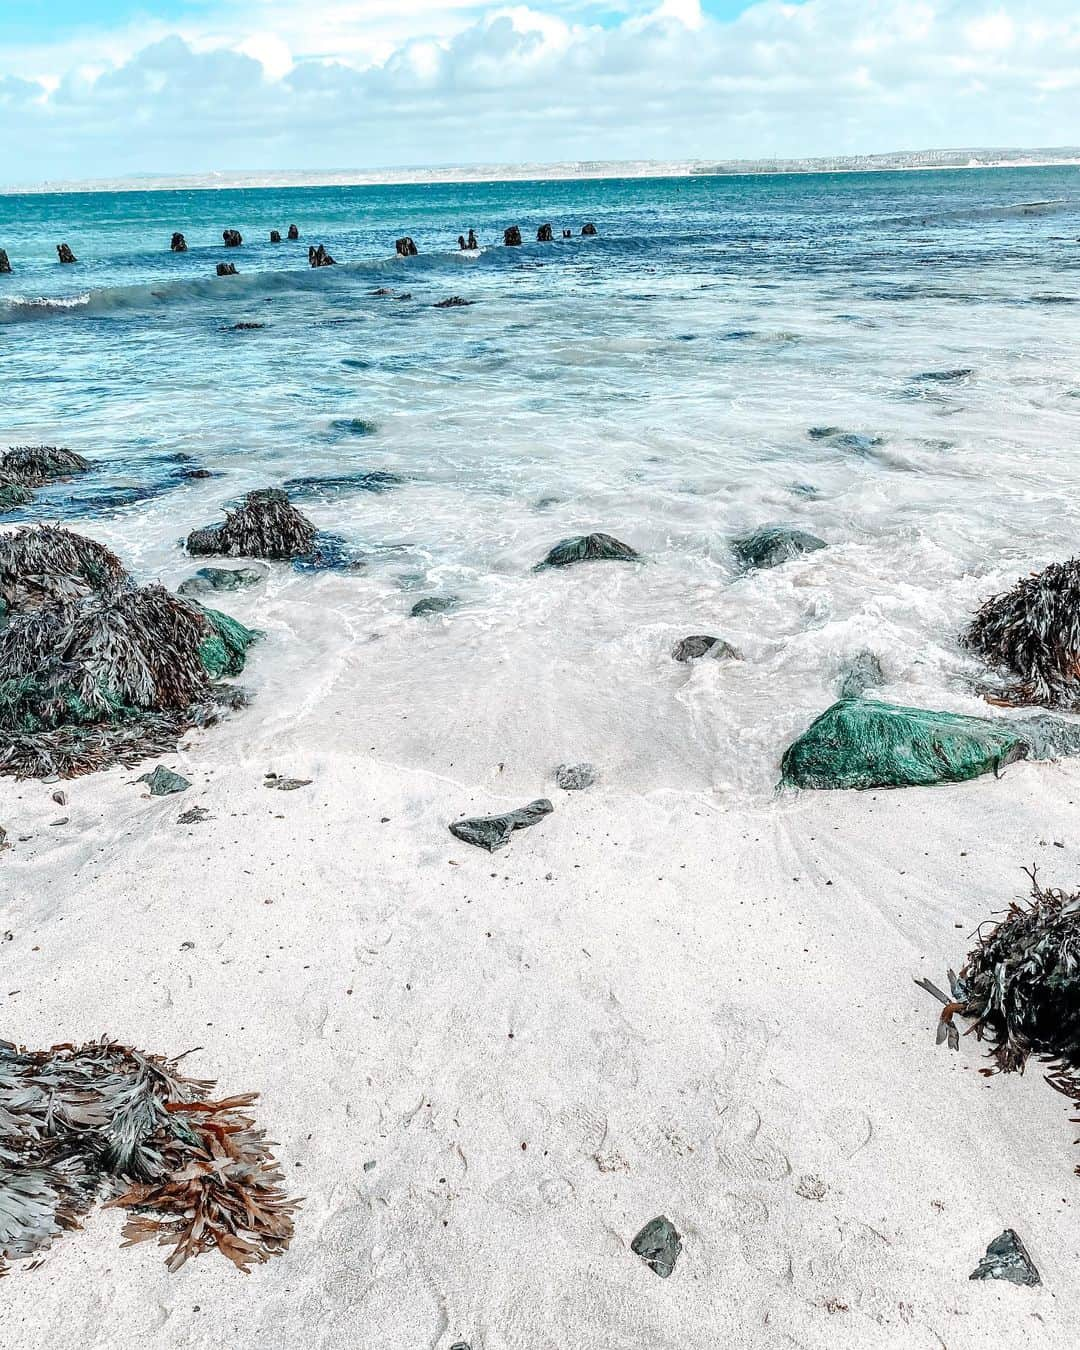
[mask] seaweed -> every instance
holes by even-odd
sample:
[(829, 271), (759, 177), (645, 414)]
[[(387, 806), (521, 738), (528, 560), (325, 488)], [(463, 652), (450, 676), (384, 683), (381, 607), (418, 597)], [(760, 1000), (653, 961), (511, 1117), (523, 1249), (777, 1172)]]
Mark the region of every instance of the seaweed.
[(123, 584), (128, 576), (121, 562), (107, 547), (91, 539), (52, 524), (21, 528), (0, 537), (0, 598), (9, 610), (22, 610), (38, 605), (73, 599)]
[(20, 484), (28, 488), (40, 487), (72, 475), (89, 471), (93, 465), (78, 453), (65, 448), (49, 446), (20, 446), (10, 448), (0, 455), (0, 481)]
[(980, 608), (961, 637), (962, 644), (985, 658), (992, 665), (1007, 672), (1015, 682), (1002, 701), (1014, 703), (1036, 703), (1062, 707), (1080, 706), (1080, 557), (1052, 564), (1040, 572), (1018, 580), (1010, 590), (991, 597)]
[(79, 1047), (67, 1044), (30, 1052), (0, 1041), (0, 1274), (6, 1273), (12, 1260), (40, 1257), (63, 1232), (77, 1229), (98, 1198), (130, 1212), (123, 1231), (126, 1246), (151, 1239), (172, 1248), (166, 1264), (174, 1272), (190, 1257), (216, 1249), (242, 1271), (283, 1252), (291, 1240), (296, 1200), (289, 1200), (281, 1186), (283, 1179), (269, 1144), (246, 1110), (256, 1099), (255, 1093), (211, 1101), (213, 1083), (182, 1077), (176, 1062), (102, 1039)]
[(187, 538), (187, 550), (192, 554), (277, 559), (292, 559), (307, 554), (312, 548), (316, 535), (316, 527), (291, 504), (286, 493), (280, 489), (263, 489), (248, 493), (241, 507), (226, 513), (224, 523), (192, 531)]

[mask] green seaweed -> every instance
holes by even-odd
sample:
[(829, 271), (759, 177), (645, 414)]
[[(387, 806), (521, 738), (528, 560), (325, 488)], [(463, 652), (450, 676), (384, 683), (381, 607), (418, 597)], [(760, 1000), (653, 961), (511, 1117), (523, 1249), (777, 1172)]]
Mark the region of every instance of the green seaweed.
[(198, 651), (199, 657), (207, 673), (213, 678), (231, 677), (240, 674), (244, 668), (247, 648), (260, 636), (257, 630), (249, 629), (237, 620), (215, 609), (199, 606), (214, 631), (200, 643)]

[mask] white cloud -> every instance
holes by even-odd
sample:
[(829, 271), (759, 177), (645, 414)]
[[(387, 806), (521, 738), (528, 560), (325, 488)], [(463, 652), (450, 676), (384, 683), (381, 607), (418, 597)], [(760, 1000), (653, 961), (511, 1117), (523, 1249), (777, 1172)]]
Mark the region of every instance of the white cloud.
[(314, 12), (289, 0), (233, 0), (174, 30), (153, 23), (36, 45), (0, 59), (6, 181), (145, 171), (199, 172), (216, 168), (290, 169), (418, 163), (606, 158), (674, 158), (837, 153), (934, 145), (1049, 145), (1080, 141), (1076, 92), (1080, 79), (1080, 11), (1072, 0), (1014, 0), (973, 16), (969, 0), (761, 0), (732, 21), (720, 22), (703, 13), (699, 0), (626, 0), (625, 10), (599, 9), (582, 0), (483, 7), (470, 0), (328, 0)]

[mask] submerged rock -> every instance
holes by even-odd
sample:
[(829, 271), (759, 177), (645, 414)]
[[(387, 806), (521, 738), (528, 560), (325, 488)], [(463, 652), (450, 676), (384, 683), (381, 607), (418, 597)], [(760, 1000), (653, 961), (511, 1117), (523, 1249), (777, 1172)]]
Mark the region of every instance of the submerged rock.
[(547, 223), (542, 225), (538, 228), (537, 235), (537, 242), (553, 242), (553, 229), (551, 223)]
[(592, 764), (585, 762), (571, 765), (565, 764), (559, 765), (555, 772), (555, 780), (558, 787), (565, 791), (582, 791), (595, 784), (598, 778), (597, 772)]
[(316, 248), (315, 246), (310, 247), (308, 252), (309, 264), (312, 268), (318, 268), (335, 265), (335, 261), (329, 254), (323, 245), (319, 244)]
[(214, 591), (232, 591), (257, 584), (265, 579), (269, 571), (266, 567), (247, 566), (238, 568), (227, 569), (210, 567), (202, 567), (191, 577), (182, 582), (178, 588), (178, 594), (186, 596), (204, 594)]
[(191, 785), (190, 781), (159, 764), (153, 771), (142, 775), (135, 781), (147, 784), (151, 796), (160, 796), (169, 795), (187, 790)]
[(12, 270), (8, 255), (6, 250), (0, 249), (0, 274), (11, 274)]
[(237, 267), (232, 263), (220, 262), (216, 264), (216, 275), (219, 277), (237, 275)]
[(0, 513), (5, 513), (27, 504), (33, 500), (34, 494), (32, 489), (21, 484), (0, 482)]
[(372, 470), (353, 474), (301, 477), (287, 480), (283, 486), (290, 495), (300, 497), (331, 497), (352, 491), (385, 492), (407, 481), (401, 476), (389, 471)]
[(965, 381), (974, 374), (974, 368), (954, 368), (950, 369), (923, 372), (913, 377), (913, 382), (920, 383), (949, 383)]
[(309, 550), (292, 559), (293, 570), (300, 572), (338, 571), (360, 571), (366, 566), (365, 561), (346, 542), (342, 537), (331, 532), (318, 531)]
[(647, 1223), (631, 1241), (631, 1250), (642, 1259), (645, 1264), (662, 1278), (668, 1278), (673, 1272), (682, 1247), (681, 1238), (674, 1226), (665, 1216), (661, 1215)]
[(67, 243), (62, 243), (56, 246), (60, 264), (73, 264), (78, 261)]
[(433, 307), (439, 309), (444, 309), (462, 307), (467, 307), (472, 305), (476, 302), (457, 296), (453, 296), (435, 303)]
[(493, 852), (508, 844), (514, 831), (531, 826), (553, 811), (553, 804), (547, 799), (538, 799), (521, 808), (501, 814), (487, 817), (467, 818), (452, 823), (449, 827), (451, 833), (462, 841)]
[(0, 455), (0, 483), (14, 483), (33, 488), (44, 486), (90, 470), (92, 464), (82, 456), (67, 448), (50, 446), (19, 446), (10, 448)]
[(825, 542), (817, 537), (797, 529), (781, 527), (765, 527), (735, 540), (732, 547), (739, 562), (745, 569), (760, 569), (771, 568), (807, 553), (817, 551), (826, 547)]
[(412, 238), (408, 236), (404, 236), (395, 241), (395, 249), (397, 256), (405, 257), (418, 256), (418, 250)]
[(839, 693), (841, 699), (857, 698), (869, 689), (883, 685), (886, 681), (880, 662), (875, 653), (868, 649), (864, 649), (855, 655), (845, 666), (841, 675)]
[(446, 612), (457, 607), (460, 602), (458, 596), (431, 596), (420, 599), (411, 607), (410, 617), (423, 617)]
[(178, 253), (187, 251), (187, 244), (184, 234), (180, 232), (174, 232), (171, 237), (170, 250)]
[(227, 514), (222, 524), (192, 531), (187, 538), (187, 549), (191, 554), (263, 558), (274, 560), (298, 558), (310, 552), (315, 542), (317, 532), (315, 526), (291, 504), (285, 492), (279, 489), (263, 489), (248, 493), (242, 506)]
[(265, 323), (258, 321), (239, 321), (222, 329), (222, 331), (228, 331), (241, 332), (262, 330), (266, 327)]
[(605, 533), (593, 533), (586, 536), (575, 536), (562, 540), (552, 548), (543, 560), (534, 567), (534, 571), (566, 566), (585, 561), (603, 560), (636, 561), (641, 560), (641, 555), (630, 546)]
[(988, 1245), (984, 1256), (969, 1277), (970, 1280), (1005, 1280), (1019, 1285), (1034, 1286), (1041, 1284), (1041, 1278), (1021, 1240), (1014, 1230), (1007, 1229)]
[(975, 651), (995, 667), (1007, 673), (1014, 682), (1009, 696), (1013, 701), (1039, 703), (1062, 707), (1080, 707), (1080, 557), (1052, 564), (1033, 576), (1021, 577), (1012, 588), (985, 601), (960, 639), (963, 645)]
[(243, 241), (240, 232), (234, 229), (225, 229), (222, 235), (224, 246), (229, 248), (241, 246)]
[(590, 222), (583, 225), (581, 231), (581, 235), (587, 237), (592, 236), (596, 236), (598, 232), (595, 224)]
[(740, 653), (727, 642), (717, 637), (705, 635), (693, 635), (680, 640), (674, 645), (671, 655), (676, 662), (688, 663), (707, 656), (716, 659), (740, 659)]
[(988, 772), (997, 773), (1006, 764), (1029, 756), (1030, 746), (1009, 722), (898, 706), (861, 698), (840, 700), (819, 717), (785, 752), (782, 762), (782, 782), (787, 786), (824, 789), (857, 789), (930, 785), (964, 781)]

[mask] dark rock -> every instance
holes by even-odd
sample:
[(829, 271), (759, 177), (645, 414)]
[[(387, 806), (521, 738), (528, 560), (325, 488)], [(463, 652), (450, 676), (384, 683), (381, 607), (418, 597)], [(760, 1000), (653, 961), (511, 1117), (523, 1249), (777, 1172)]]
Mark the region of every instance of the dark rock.
[(292, 497), (333, 497), (352, 491), (384, 492), (404, 483), (405, 479), (393, 472), (374, 470), (354, 474), (331, 476), (308, 476), (287, 480), (283, 487)]
[(534, 570), (566, 566), (583, 561), (602, 560), (637, 561), (642, 556), (630, 546), (605, 533), (593, 533), (586, 536), (575, 536), (561, 541), (552, 548), (543, 561), (537, 564)]
[(211, 817), (207, 808), (200, 806), (194, 806), (181, 813), (177, 820), (178, 824), (186, 825), (204, 822)]
[(213, 555), (275, 559), (297, 558), (309, 553), (316, 539), (316, 527), (290, 503), (285, 492), (278, 489), (264, 489), (248, 493), (242, 506), (227, 514), (222, 524), (193, 531), (187, 538), (187, 550), (194, 555)]
[(218, 277), (237, 275), (237, 268), (233, 263), (220, 262), (216, 264), (216, 273)]
[(403, 292), (394, 295), (392, 298), (396, 301), (410, 301), (413, 297), (411, 292)]
[(974, 368), (956, 368), (952, 369), (924, 372), (913, 377), (913, 382), (920, 383), (948, 383), (964, 381), (974, 374)]
[(186, 596), (203, 594), (213, 591), (226, 592), (248, 587), (263, 581), (269, 573), (269, 569), (263, 566), (246, 566), (237, 568), (225, 568), (203, 567), (178, 587), (178, 594)]
[(688, 663), (708, 656), (714, 659), (740, 659), (740, 653), (727, 642), (714, 636), (702, 635), (694, 635), (679, 640), (672, 649), (672, 657), (676, 662)]
[(62, 243), (56, 246), (60, 264), (73, 264), (78, 261), (67, 243)]
[(323, 245), (320, 244), (316, 247), (309, 247), (308, 258), (309, 256), (309, 265), (313, 268), (317, 268), (335, 265), (335, 261), (328, 253)]
[(522, 238), (520, 228), (515, 225), (504, 230), (504, 246), (510, 247), (522, 245)]
[(582, 226), (581, 235), (587, 237), (592, 236), (596, 236), (598, 232), (595, 224), (590, 222)]
[(479, 246), (476, 237), (474, 230), (470, 228), (466, 245), (468, 250), (477, 250)]
[(558, 766), (555, 772), (555, 780), (558, 787), (565, 791), (577, 791), (584, 790), (596, 783), (598, 775), (593, 765), (585, 762), (571, 765), (563, 764)]
[(841, 676), (839, 695), (842, 699), (858, 698), (867, 690), (883, 685), (886, 681), (880, 662), (875, 653), (867, 649), (859, 652), (845, 667)]
[(371, 419), (359, 417), (333, 419), (330, 423), (330, 429), (334, 434), (353, 436), (368, 436), (374, 434), (378, 428), (376, 423)]
[(410, 611), (410, 617), (423, 617), (445, 612), (455, 608), (460, 602), (458, 597), (452, 596), (431, 596), (420, 599), (413, 605)]
[(179, 480), (203, 480), (215, 478), (219, 475), (205, 468), (197, 467), (184, 467), (176, 470), (175, 475)]
[(733, 551), (744, 568), (771, 568), (804, 554), (820, 550), (826, 547), (825, 541), (800, 530), (782, 527), (765, 527), (733, 541)]
[(471, 1350), (470, 1344), (465, 1342), (456, 1342), (450, 1348), (450, 1350)]
[(838, 448), (852, 451), (861, 455), (867, 455), (885, 443), (885, 438), (858, 433), (845, 432), (842, 428), (831, 426), (817, 426), (809, 429), (807, 434), (811, 439), (829, 441)]
[(282, 242), (282, 237), (279, 231), (275, 229), (271, 229), (269, 235), (269, 239), (272, 244), (277, 244)]
[(458, 235), (458, 246), (460, 251), (464, 251), (466, 247), (465, 235)]
[(824, 439), (828, 439), (841, 434), (842, 428), (831, 426), (816, 426), (808, 429), (807, 435), (811, 439), (817, 440)]
[(142, 775), (135, 781), (148, 784), (150, 796), (162, 796), (182, 792), (191, 786), (190, 781), (160, 765), (152, 771)]
[(681, 1238), (674, 1226), (666, 1217), (661, 1215), (645, 1225), (631, 1242), (631, 1250), (642, 1259), (645, 1264), (662, 1278), (667, 1278), (672, 1274), (682, 1247)]
[(433, 308), (444, 309), (470, 306), (476, 302), (458, 296), (453, 296), (434, 304)]
[(537, 799), (526, 806), (513, 811), (488, 817), (468, 818), (454, 822), (449, 827), (452, 834), (462, 841), (493, 852), (507, 845), (514, 831), (531, 826), (553, 811), (552, 803), (546, 799)]
[(17, 484), (32, 488), (44, 486), (89, 471), (92, 467), (91, 463), (78, 453), (64, 447), (46, 446), (16, 446), (0, 454), (0, 483)]
[(287, 235), (288, 240), (295, 241), (299, 239), (299, 233), (298, 228), (295, 224), (291, 224), (288, 228)]
[(563, 228), (562, 233), (562, 239), (568, 239), (572, 237), (572, 230)]
[(171, 237), (170, 250), (179, 253), (186, 252), (188, 248), (184, 234), (179, 232), (174, 232)]
[(395, 240), (395, 248), (397, 256), (408, 257), (418, 255), (418, 250), (412, 238), (407, 236)]
[(279, 775), (275, 773), (265, 774), (264, 787), (285, 791), (292, 791), (311, 784), (313, 780), (305, 780)]
[(240, 232), (234, 229), (225, 229), (222, 234), (224, 246), (229, 248), (241, 246), (243, 241)]
[(12, 270), (8, 255), (6, 250), (0, 249), (0, 274), (11, 274)]
[(7, 512), (27, 504), (33, 500), (34, 494), (32, 489), (20, 483), (8, 483), (0, 482), (0, 513)]
[(1016, 1284), (1034, 1286), (1041, 1284), (1041, 1278), (1022, 1241), (1014, 1230), (1007, 1229), (987, 1246), (986, 1253), (970, 1276), (969, 1280), (984, 1280), (989, 1279), (1006, 1280)]
[(240, 321), (228, 327), (227, 331), (252, 331), (261, 330), (266, 327), (266, 323), (255, 321)]
[(316, 535), (311, 548), (305, 553), (292, 559), (293, 569), (299, 572), (342, 571), (360, 571), (366, 564), (346, 543), (342, 537), (331, 532), (319, 531)]
[(553, 242), (553, 229), (550, 223), (539, 226), (537, 233), (537, 242)]

